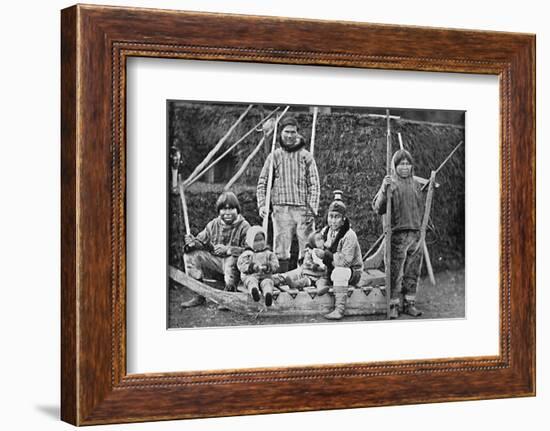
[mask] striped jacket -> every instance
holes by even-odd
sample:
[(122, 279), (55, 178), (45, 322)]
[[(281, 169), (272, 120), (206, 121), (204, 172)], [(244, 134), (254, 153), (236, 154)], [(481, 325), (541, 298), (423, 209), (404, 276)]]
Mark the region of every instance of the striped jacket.
[[(274, 151), (273, 156), (274, 161), (273, 168), (273, 182), (271, 198), (272, 205), (280, 205), (303, 206), (315, 214), (318, 213), (320, 194), (320, 186), (318, 170), (314, 159), (310, 152), (303, 148), (299, 150), (291, 152), (279, 148)], [(267, 158), (262, 169), (258, 182), (257, 189), (257, 200), (259, 208), (265, 206), (267, 185), (271, 158), (271, 153)]]

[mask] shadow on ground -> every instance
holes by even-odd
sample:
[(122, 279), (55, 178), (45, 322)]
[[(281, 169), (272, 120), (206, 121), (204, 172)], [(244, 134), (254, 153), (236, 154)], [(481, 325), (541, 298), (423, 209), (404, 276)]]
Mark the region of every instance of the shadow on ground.
[(60, 420), (60, 407), (57, 405), (38, 405), (34, 407), (36, 408), (36, 410), (40, 412), (44, 415), (52, 419)]

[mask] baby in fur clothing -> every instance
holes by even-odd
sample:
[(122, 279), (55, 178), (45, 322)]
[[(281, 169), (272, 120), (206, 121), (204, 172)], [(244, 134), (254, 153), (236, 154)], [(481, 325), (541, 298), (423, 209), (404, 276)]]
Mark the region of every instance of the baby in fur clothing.
[(327, 253), (324, 249), (324, 238), (321, 232), (313, 232), (308, 238), (304, 254), (304, 258), (302, 264), (297, 268), (288, 272), (274, 275), (274, 281), (276, 286), (283, 285), (287, 285), (291, 288), (298, 289), (302, 289), (309, 286), (316, 286), (318, 290), (318, 294), (322, 295), (326, 293), (331, 285), (328, 276), (328, 268), (324, 261)]
[(321, 232), (314, 232), (309, 236), (304, 255), (302, 267), (307, 273), (311, 272), (313, 276), (322, 275), (326, 275), (326, 271), (327, 267), (323, 261), (326, 254), (324, 248), (324, 239)]
[(237, 266), (241, 274), (241, 280), (256, 303), (261, 300), (261, 294), (263, 294), (266, 306), (271, 306), (273, 299), (273, 289), (274, 285), (273, 278), (273, 274), (278, 270), (279, 266), (278, 258), (269, 248), (266, 243), (266, 236), (261, 226), (252, 226), (247, 230), (246, 241), (247, 249), (240, 255), (237, 262)]

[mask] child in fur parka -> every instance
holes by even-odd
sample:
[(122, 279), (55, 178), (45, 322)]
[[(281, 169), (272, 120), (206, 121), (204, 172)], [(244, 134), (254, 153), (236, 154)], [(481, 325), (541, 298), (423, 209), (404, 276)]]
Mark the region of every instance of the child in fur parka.
[(261, 226), (252, 226), (247, 230), (246, 241), (247, 249), (240, 255), (237, 262), (237, 266), (241, 273), (241, 278), (245, 287), (251, 295), (254, 301), (258, 302), (261, 298), (260, 291), (264, 296), (266, 306), (271, 306), (273, 298), (273, 274), (279, 269), (279, 264), (277, 256), (269, 248), (266, 243), (266, 236)]
[(417, 287), (422, 261), (422, 248), (420, 242), (420, 233), (424, 209), (424, 199), (420, 183), (414, 179), (413, 159), (410, 153), (403, 149), (399, 149), (393, 156), (391, 174), (385, 177), (379, 190), (373, 200), (373, 209), (380, 214), (386, 214), (387, 190), (388, 186), (392, 188), (391, 239), (391, 279), (390, 318), (394, 319), (398, 317), (402, 299), (403, 313), (416, 317), (422, 314), (416, 307), (416, 297)]

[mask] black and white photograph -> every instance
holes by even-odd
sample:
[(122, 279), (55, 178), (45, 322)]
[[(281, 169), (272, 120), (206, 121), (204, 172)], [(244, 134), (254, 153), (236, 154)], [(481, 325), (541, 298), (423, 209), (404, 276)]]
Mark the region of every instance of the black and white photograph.
[(168, 207), (167, 324), (169, 329), (261, 325), (318, 324), (349, 322), (465, 318), (465, 111), (392, 107), (322, 106), (167, 100), (167, 185)]

